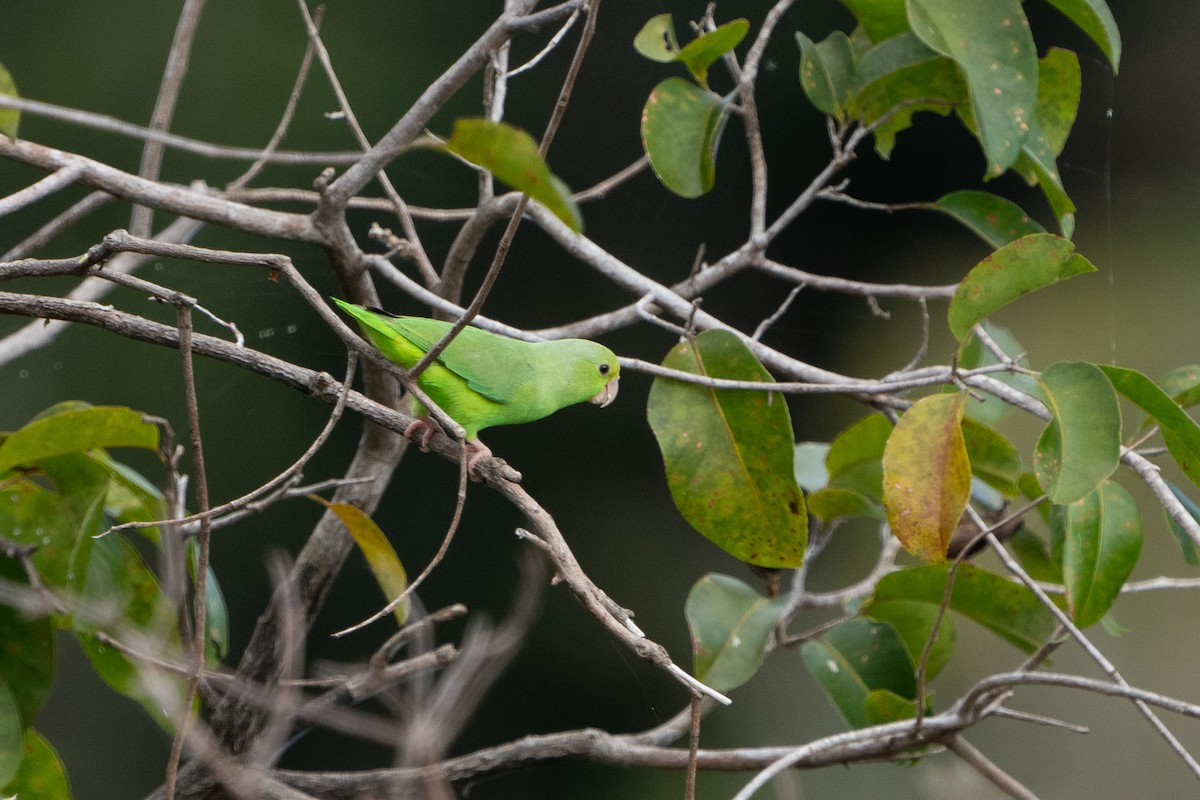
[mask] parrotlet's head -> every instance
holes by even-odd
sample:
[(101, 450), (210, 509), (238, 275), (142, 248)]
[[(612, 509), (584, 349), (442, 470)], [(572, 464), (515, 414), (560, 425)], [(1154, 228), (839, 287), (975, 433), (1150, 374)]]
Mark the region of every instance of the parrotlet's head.
[(571, 402), (587, 401), (605, 408), (614, 401), (618, 394), (620, 366), (616, 355), (606, 347), (595, 342), (579, 339), (570, 339), (547, 343), (555, 349), (556, 362), (561, 364), (570, 379), (565, 383), (575, 389), (579, 396), (571, 398)]

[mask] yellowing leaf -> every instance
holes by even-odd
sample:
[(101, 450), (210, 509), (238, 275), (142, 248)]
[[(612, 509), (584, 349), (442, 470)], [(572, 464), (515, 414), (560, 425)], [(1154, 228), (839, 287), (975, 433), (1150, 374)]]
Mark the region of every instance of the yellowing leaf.
[[(310, 495), (311, 499), (325, 506), (341, 520), (363, 554), (386, 599), (390, 602), (400, 596), (407, 587), (407, 575), (390, 542), (370, 517), (361, 510), (350, 504), (329, 502), (315, 495)], [(402, 627), (407, 619), (410, 603), (406, 600), (392, 612)]]
[[(20, 112), (16, 109), (0, 108), (0, 134), (16, 139), (20, 116)], [(15, 98), (19, 97), (15, 83), (11, 75), (4, 66), (0, 63), (0, 96)]]
[(961, 428), (965, 394), (936, 394), (920, 400), (905, 412), (888, 440), (883, 456), (883, 478), (884, 500), (888, 520), (893, 532), (907, 551), (927, 561), (935, 562), (945, 559), (951, 537), (969, 498), (971, 470)]

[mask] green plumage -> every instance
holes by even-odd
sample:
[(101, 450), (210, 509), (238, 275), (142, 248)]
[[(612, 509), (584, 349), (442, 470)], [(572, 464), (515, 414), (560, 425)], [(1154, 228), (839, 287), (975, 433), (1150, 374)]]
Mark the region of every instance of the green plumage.
[[(601, 344), (581, 339), (529, 342), (512, 339), (469, 326), (463, 329), (418, 379), (418, 384), (441, 409), (465, 429), (467, 442), (477, 441), (479, 431), (491, 426), (517, 424), (537, 420), (567, 406), (587, 401), (606, 405), (616, 397), (620, 367), (615, 355)], [(419, 317), (393, 316), (333, 298), (335, 303), (358, 321), (371, 342), (389, 359), (405, 367), (412, 367), (451, 327), (450, 323)]]

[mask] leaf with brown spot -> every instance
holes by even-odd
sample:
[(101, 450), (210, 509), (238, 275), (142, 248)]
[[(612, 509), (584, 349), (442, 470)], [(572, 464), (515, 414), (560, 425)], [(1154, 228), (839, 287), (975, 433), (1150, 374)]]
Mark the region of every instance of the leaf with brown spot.
[[(802, 562), (807, 540), (807, 508), (794, 475), (794, 436), (784, 396), (764, 391), (717, 390), (660, 376), (654, 380), (648, 403), (648, 419), (663, 455), (668, 484), (675, 504), (689, 524), (735, 557), (763, 567), (798, 567)], [(767, 382), (774, 381), (743, 342), (729, 331), (711, 330), (676, 346), (662, 363), (667, 367), (710, 377)]]

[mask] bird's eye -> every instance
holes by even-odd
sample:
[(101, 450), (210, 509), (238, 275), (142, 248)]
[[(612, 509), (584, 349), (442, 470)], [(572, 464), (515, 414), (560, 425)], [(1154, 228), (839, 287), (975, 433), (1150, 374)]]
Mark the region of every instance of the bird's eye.
[(610, 370), (610, 365), (606, 363), (600, 363), (598, 367), (599, 374), (603, 376), (608, 374)]

